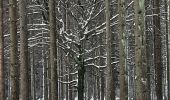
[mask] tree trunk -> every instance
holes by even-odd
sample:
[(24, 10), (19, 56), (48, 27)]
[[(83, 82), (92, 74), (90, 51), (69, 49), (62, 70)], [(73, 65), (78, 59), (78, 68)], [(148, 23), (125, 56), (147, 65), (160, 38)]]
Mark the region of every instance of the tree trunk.
[(146, 20), (145, 18), (146, 14), (145, 16), (146, 12), (145, 14), (146, 10), (145, 9), (146, 5), (145, 0), (141, 1), (138, 3), (144, 5), (139, 9), (141, 9), (143, 13), (141, 15), (141, 22), (143, 22), (141, 26), (143, 30), (143, 31), (141, 35), (142, 35), (142, 46), (141, 48), (142, 52), (141, 50), (142, 56), (142, 74), (143, 72), (142, 79), (143, 79), (142, 82), (143, 92), (142, 90), (143, 94), (143, 99), (150, 100), (150, 88), (148, 84), (150, 80), (148, 78), (149, 74), (148, 76), (148, 68), (147, 64), (148, 66), (147, 62), (148, 64), (147, 59), (147, 54), (146, 56), (147, 52), (147, 42), (146, 38), (147, 40), (146, 36), (146, 32), (145, 27), (146, 23), (145, 19)]
[[(153, 52), (153, 32), (148, 30), (147, 29), (151, 26), (149, 25), (153, 22), (152, 20), (152, 16), (150, 17), (146, 17), (145, 20), (145, 24), (146, 40), (146, 59), (147, 73), (147, 77), (146, 75), (147, 79), (147, 91), (148, 97), (147, 95), (147, 100), (151, 100), (151, 90), (153, 86), (151, 83), (151, 81), (153, 78), (152, 79), (153, 75), (150, 73), (152, 73), (151, 69), (153, 69), (153, 61), (152, 63), (153, 59), (153, 54), (152, 56)], [(146, 13), (145, 11), (145, 16), (150, 15), (152, 15), (153, 12), (150, 11), (151, 7), (147, 7), (151, 4), (152, 0), (148, 0), (148, 1), (145, 0), (145, 9)]]
[[(64, 81), (63, 75), (64, 76), (63, 72), (64, 72), (63, 68), (64, 64), (64, 60), (62, 59), (64, 59), (64, 55), (61, 48), (60, 50), (59, 48), (60, 60), (60, 80), (63, 81)], [(64, 99), (64, 86), (63, 82), (58, 83), (60, 84), (60, 97), (58, 98), (63, 99)]]
[[(68, 57), (64, 58), (67, 60), (65, 60), (66, 62), (66, 66), (67, 66), (69, 67), (65, 67), (65, 70), (67, 75), (65, 75), (65, 82), (68, 82), (68, 84), (65, 84), (65, 89), (66, 87), (65, 92), (66, 95), (65, 96), (66, 100), (69, 100), (69, 71), (70, 73), (69, 69), (71, 65), (70, 64), (69, 58)], [(69, 19), (68, 10), (68, 6), (69, 0), (64, 0), (65, 4), (64, 7), (65, 5), (64, 18), (64, 31), (68, 33), (67, 34), (70, 34), (68, 32), (69, 24)]]
[[(166, 85), (164, 87), (164, 93), (165, 99), (169, 100), (170, 98), (168, 97), (170, 94), (169, 95), (170, 92), (168, 92), (169, 91), (168, 80), (169, 75), (168, 77), (169, 71), (169, 52), (168, 47), (169, 49), (168, 44), (168, 35), (169, 37), (168, 30), (169, 32), (168, 27), (169, 26), (168, 19), (168, 1), (166, 0), (164, 0), (164, 4), (165, 12), (167, 12), (165, 16), (165, 20), (166, 20), (165, 24), (166, 24), (165, 30), (166, 34), (166, 50), (167, 56), (166, 54), (167, 58), (166, 56), (167, 60), (166, 62), (167, 66), (165, 68), (165, 72), (164, 70), (165, 74), (165, 82), (166, 80), (167, 82), (167, 94), (168, 93), (166, 98)], [(164, 84), (166, 84), (166, 81), (165, 83), (164, 81)], [(167, 79), (166, 77), (167, 75)]]
[(84, 76), (85, 70), (84, 69), (80, 69), (78, 72), (78, 100), (84, 100)]
[[(78, 89), (77, 87), (78, 91), (78, 100), (84, 100), (85, 98), (84, 93), (85, 95), (85, 86), (84, 82), (85, 78), (85, 72), (86, 70), (84, 64), (84, 51), (85, 47), (84, 49), (85, 45), (84, 42), (86, 41), (80, 40), (80, 45), (78, 47), (79, 57), (77, 57), (78, 61), (77, 63), (79, 68), (78, 69)], [(83, 37), (83, 33), (80, 33), (80, 34), (79, 38), (82, 39)], [(81, 5), (81, 0), (76, 1), (78, 2), (78, 5)]]
[(50, 57), (50, 48), (48, 51), (49, 56), (48, 54), (48, 63), (47, 61), (48, 65), (48, 71), (47, 69), (48, 73), (48, 96), (49, 98), (47, 99), (51, 100), (51, 70)]
[(105, 11), (106, 15), (106, 45), (107, 43), (106, 47), (107, 59), (106, 65), (107, 63), (106, 72), (107, 70), (106, 81), (106, 100), (115, 100), (115, 81), (114, 76), (115, 78), (114, 73), (114, 67), (112, 67), (111, 62), (111, 53), (112, 55), (111, 50), (112, 52), (111, 43), (112, 43), (111, 36), (110, 21), (110, 0), (105, 0), (106, 12)]
[(97, 87), (97, 96), (98, 100), (100, 100), (101, 97), (100, 96), (101, 91), (100, 84), (101, 84), (100, 79), (100, 71), (98, 71), (97, 83), (95, 84), (97, 84), (96, 89)]
[[(72, 96), (73, 92), (73, 89), (71, 84), (69, 84), (69, 100), (73, 100), (73, 94)], [(69, 74), (69, 81), (72, 81), (72, 76), (73, 75)]]
[[(78, 100), (84, 100), (84, 84), (85, 74), (85, 70), (84, 63), (82, 55), (80, 55), (79, 60), (79, 67), (80, 67), (78, 71)], [(80, 54), (83, 54), (81, 52), (80, 50)], [(81, 49), (81, 48), (80, 47), (80, 49)]]
[[(170, 38), (170, 0), (169, 1), (168, 5), (169, 7), (169, 17), (168, 15), (169, 19), (168, 27), (169, 25), (168, 29), (169, 28), (168, 32), (169, 31), (167, 34), (168, 34), (167, 37), (167, 47), (168, 45), (167, 50), (167, 72), (168, 86), (168, 100), (170, 100), (170, 64), (169, 66), (170, 62), (170, 47), (169, 43), (170, 39), (169, 41)], [(168, 7), (167, 6), (167, 8), (168, 8)], [(167, 9), (167, 11), (168, 11), (168, 10)]]
[(10, 20), (9, 26), (10, 30), (9, 28), (10, 36), (10, 78), (11, 82), (10, 80), (11, 84), (11, 97), (10, 97), (11, 99), (9, 100), (19, 100), (19, 72), (18, 57), (17, 42), (17, 24), (16, 26), (17, 18), (17, 1), (15, 0), (9, 0), (9, 20), (10, 18), (9, 22)]
[(4, 46), (3, 48), (4, 44), (3, 31), (3, 0), (0, 0), (0, 100), (5, 100), (5, 82), (4, 67)]
[(49, 20), (50, 36), (50, 58), (51, 74), (51, 100), (58, 100), (58, 82), (57, 67), (57, 50), (56, 46), (57, 48), (56, 41), (56, 11), (55, 9), (56, 5), (55, 7), (56, 3), (55, 0), (49, 0)]
[(34, 48), (33, 46), (31, 57), (31, 100), (36, 100), (36, 96), (35, 93), (36, 95), (35, 90), (35, 71), (34, 67), (35, 69), (34, 60), (35, 60), (34, 55)]
[(133, 1), (135, 2), (135, 57), (136, 73), (136, 100), (147, 100), (146, 91), (147, 87), (146, 89), (146, 76), (145, 78), (146, 72), (144, 72), (144, 70), (146, 66), (144, 66), (144, 61), (142, 57), (143, 57), (142, 53), (144, 49), (143, 50), (143, 46), (142, 44), (144, 41), (142, 36), (145, 34), (144, 27), (144, 12), (145, 14), (144, 8), (145, 8), (144, 4), (144, 0), (137, 0)]
[(154, 10), (153, 11), (154, 14), (153, 18), (154, 32), (154, 61), (155, 65), (154, 63), (155, 66), (156, 80), (155, 79), (156, 83), (156, 90), (157, 100), (161, 100), (163, 99), (162, 94), (162, 74), (164, 73), (162, 73), (161, 54), (161, 40), (160, 25), (160, 8), (159, 10), (160, 1), (158, 0), (154, 0), (153, 3)]
[[(42, 63), (43, 69), (43, 85), (44, 83), (43, 88), (43, 96), (44, 100), (48, 100), (48, 90), (47, 77), (47, 61), (45, 51), (45, 46), (43, 46), (42, 50), (43, 48), (42, 53), (42, 55), (43, 59), (42, 57), (43, 61)], [(44, 40), (43, 42), (45, 42)]]
[(20, 96), (21, 100), (29, 100), (29, 82), (28, 67), (28, 45), (27, 38), (28, 40), (27, 24), (27, 16), (26, 12), (27, 12), (26, 8), (27, 4), (27, 0), (19, 0), (19, 7), (20, 23), (20, 62), (21, 60), (20, 69), (20, 79), (21, 77), (20, 83), (21, 81), (20, 86)]
[(119, 46), (119, 50), (120, 66), (120, 72), (119, 70), (120, 74), (120, 100), (127, 100), (128, 98), (128, 89), (126, 80), (125, 65), (125, 58), (126, 60), (125, 56), (126, 58), (125, 49), (125, 30), (124, 32), (125, 25), (124, 16), (125, 18), (124, 13), (123, 9), (124, 11), (125, 1), (123, 0), (118, 0), (118, 4), (119, 18), (119, 42), (120, 42)]

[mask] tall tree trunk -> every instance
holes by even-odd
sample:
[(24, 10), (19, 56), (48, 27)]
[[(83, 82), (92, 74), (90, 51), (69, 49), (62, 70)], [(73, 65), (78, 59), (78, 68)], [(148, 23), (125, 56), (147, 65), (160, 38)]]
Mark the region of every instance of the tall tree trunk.
[(50, 36), (50, 58), (51, 74), (51, 100), (58, 100), (58, 82), (57, 67), (57, 50), (56, 45), (57, 47), (56, 40), (56, 11), (55, 9), (56, 5), (55, 7), (56, 3), (55, 0), (49, 0), (49, 20)]
[(0, 100), (5, 100), (5, 81), (4, 77), (5, 79), (4, 70), (4, 46), (3, 48), (4, 44), (3, 31), (3, 0), (0, 0)]
[(10, 30), (9, 28), (10, 36), (10, 74), (11, 90), (11, 99), (9, 100), (19, 100), (19, 72), (18, 57), (17, 42), (17, 24), (16, 26), (17, 18), (17, 1), (15, 0), (9, 0), (9, 20), (10, 18), (9, 22), (10, 20), (9, 26)]
[(111, 50), (112, 52), (111, 43), (112, 43), (111, 36), (110, 21), (110, 0), (105, 0), (106, 12), (105, 11), (106, 15), (106, 45), (107, 43), (106, 47), (107, 59), (106, 65), (107, 63), (106, 71), (107, 69), (106, 82), (106, 100), (115, 100), (115, 83), (114, 76), (115, 78), (114, 73), (114, 67), (112, 67), (111, 62), (111, 53), (112, 55)]
[(127, 100), (128, 98), (128, 89), (126, 80), (125, 65), (125, 56), (126, 58), (125, 51), (125, 30), (124, 32), (125, 24), (124, 17), (124, 13), (123, 9), (124, 11), (125, 1), (123, 0), (118, 0), (118, 4), (119, 18), (119, 42), (120, 42), (119, 46), (119, 50), (120, 66), (120, 72), (119, 70), (120, 74), (120, 100)]
[[(147, 30), (150, 26), (150, 25), (152, 22), (152, 16), (150, 17), (146, 17), (145, 20), (145, 24), (146, 40), (146, 59), (147, 73), (147, 77), (146, 75), (147, 79), (147, 93), (148, 91), (147, 95), (148, 93), (147, 99), (150, 100), (151, 100), (151, 91), (152, 86), (151, 84), (152, 76), (151, 72), (152, 73), (151, 69), (153, 68), (152, 65), (153, 67), (153, 62), (150, 61), (153, 61), (153, 54), (152, 56), (153, 52), (153, 32), (148, 30)], [(146, 13), (145, 11), (145, 16), (150, 15), (152, 15), (153, 12), (150, 11), (151, 7), (147, 7), (151, 4), (152, 0), (145, 0), (145, 9)]]
[(147, 62), (148, 64), (147, 59), (147, 54), (146, 56), (147, 52), (147, 44), (146, 46), (147, 42), (146, 33), (145, 27), (146, 23), (145, 19), (146, 20), (145, 18), (146, 14), (145, 16), (146, 12), (145, 14), (146, 10), (145, 9), (146, 5), (145, 0), (142, 1), (142, 0), (138, 3), (143, 5), (141, 6), (139, 6), (142, 11), (141, 18), (141, 22), (142, 22), (141, 26), (143, 31), (141, 35), (142, 35), (142, 46), (141, 48), (142, 52), (141, 50), (142, 56), (142, 74), (143, 72), (142, 79), (143, 79), (142, 82), (143, 92), (142, 90), (143, 95), (143, 99), (150, 100), (150, 88), (148, 84), (151, 82), (149, 82), (150, 80), (148, 78), (148, 68), (147, 64), (148, 66)]
[(145, 31), (144, 30), (144, 12), (145, 14), (144, 8), (145, 8), (144, 4), (144, 0), (137, 0), (133, 1), (135, 2), (135, 47), (136, 45), (135, 50), (135, 57), (136, 73), (136, 100), (147, 100), (146, 91), (147, 87), (146, 89), (146, 81), (145, 74), (146, 74), (143, 69), (145, 69), (146, 66), (144, 66), (144, 61), (142, 57), (143, 57), (142, 54), (143, 51), (141, 50), (145, 50), (143, 48), (143, 44), (141, 44), (145, 41), (142, 41), (143, 39), (142, 35), (143, 36)]
[(27, 0), (19, 0), (19, 7), (20, 23), (20, 62), (21, 60), (20, 69), (20, 79), (21, 77), (20, 84), (20, 96), (21, 100), (29, 100), (29, 81), (28, 77), (29, 79), (28, 70), (28, 44), (27, 40), (28, 38), (27, 23), (27, 16), (26, 12), (27, 12), (26, 8), (27, 4)]
[[(170, 62), (170, 44), (169, 46), (170, 39), (169, 41), (170, 37), (170, 0), (169, 1), (167, 9), (169, 7), (169, 16), (168, 15), (169, 19), (168, 25), (169, 27), (168, 26), (169, 31), (168, 29), (169, 33), (168, 31), (167, 35), (168, 33), (167, 38), (167, 47), (168, 45), (167, 52), (167, 72), (168, 86), (168, 100), (170, 100), (170, 64), (169, 66)], [(167, 10), (167, 11), (168, 11), (168, 10)]]
[(154, 63), (155, 66), (156, 80), (155, 79), (156, 83), (156, 90), (157, 100), (161, 100), (163, 99), (162, 94), (162, 74), (164, 73), (162, 73), (161, 54), (161, 39), (160, 24), (160, 7), (159, 9), (160, 5), (159, 7), (160, 3), (160, 0), (154, 0), (153, 3), (153, 8), (154, 6), (153, 12), (154, 14), (153, 18), (154, 32), (154, 61), (155, 65)]
[[(78, 89), (77, 87), (78, 91), (78, 100), (84, 100), (85, 98), (84, 93), (85, 95), (85, 83), (84, 85), (85, 81), (84, 83), (85, 77), (85, 71), (86, 71), (85, 67), (84, 56), (84, 50), (85, 52), (84, 48), (85, 50), (84, 46), (85, 48), (85, 43), (84, 42), (86, 41), (80, 40), (80, 45), (78, 47), (78, 51), (80, 55), (79, 56), (78, 58), (77, 56), (78, 62), (78, 67), (79, 65), (78, 74)], [(83, 33), (80, 33), (80, 36), (79, 36), (81, 40), (83, 37)], [(77, 1), (80, 6), (82, 1), (82, 0), (79, 0)]]
[[(70, 72), (69, 69), (71, 65), (70, 64), (69, 57), (64, 58), (66, 59), (66, 66), (67, 66), (69, 67), (65, 67), (66, 74), (65, 77), (65, 81), (68, 82), (68, 84), (65, 84), (66, 88), (65, 86), (66, 89), (65, 90), (66, 94), (65, 92), (66, 95), (65, 96), (66, 100), (69, 100), (69, 72)], [(68, 32), (69, 24), (69, 19), (68, 10), (68, 6), (69, 0), (64, 0), (65, 4), (64, 7), (65, 5), (64, 18), (64, 23), (65, 27), (64, 25), (64, 31), (67, 32), (68, 35), (69, 33), (68, 34), (69, 30)]]
[[(165, 69), (165, 75), (166, 77), (167, 74), (167, 79), (166, 78), (165, 76), (165, 78), (165, 80), (167, 80), (167, 92), (168, 93), (166, 98), (168, 99), (166, 100), (170, 100), (169, 95), (170, 95), (169, 92), (170, 94), (169, 89), (168, 83), (169, 75), (169, 48), (168, 41), (169, 37), (168, 39), (169, 34), (168, 30), (169, 32), (168, 25), (169, 27), (168, 18), (168, 2), (169, 1), (165, 0), (164, 1), (165, 7), (164, 5), (165, 9), (165, 12), (167, 12), (165, 16), (166, 23), (165, 21), (166, 27), (165, 26), (166, 30), (165, 28), (166, 36), (166, 50), (167, 56), (166, 54), (167, 58), (166, 65), (167, 63), (167, 65)], [(166, 96), (166, 93), (163, 94)], [(164, 90), (166, 87), (165, 85), (165, 87)], [(165, 83), (166, 85), (166, 82)], [(166, 91), (166, 90), (165, 89), (165, 91)]]

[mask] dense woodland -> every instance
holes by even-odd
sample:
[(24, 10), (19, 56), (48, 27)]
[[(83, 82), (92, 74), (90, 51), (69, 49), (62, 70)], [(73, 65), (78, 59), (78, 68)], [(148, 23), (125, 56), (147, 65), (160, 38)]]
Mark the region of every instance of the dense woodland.
[(0, 100), (170, 100), (170, 0), (0, 0)]

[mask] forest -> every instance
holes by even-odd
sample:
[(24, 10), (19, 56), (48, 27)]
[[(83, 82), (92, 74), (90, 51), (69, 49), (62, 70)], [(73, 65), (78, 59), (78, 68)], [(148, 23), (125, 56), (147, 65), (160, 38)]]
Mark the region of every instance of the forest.
[(170, 100), (170, 0), (0, 0), (0, 100)]

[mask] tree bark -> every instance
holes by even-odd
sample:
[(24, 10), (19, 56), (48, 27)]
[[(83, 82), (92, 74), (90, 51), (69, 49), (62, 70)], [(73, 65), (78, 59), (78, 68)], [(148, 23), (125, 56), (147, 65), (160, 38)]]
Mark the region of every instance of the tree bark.
[(120, 100), (127, 100), (128, 98), (128, 89), (126, 80), (125, 65), (125, 58), (126, 60), (125, 56), (126, 58), (125, 49), (125, 30), (124, 32), (125, 25), (124, 16), (125, 18), (124, 14), (123, 9), (124, 11), (125, 1), (123, 0), (118, 0), (118, 6), (119, 18), (118, 16), (119, 20), (119, 42), (120, 42), (119, 46), (119, 50), (120, 66), (120, 72), (119, 70), (120, 74)]
[(134, 1), (135, 5), (135, 57), (136, 73), (136, 100), (147, 100), (146, 92), (147, 94), (146, 88), (147, 90), (146, 85), (146, 79), (145, 75), (146, 73), (144, 69), (147, 67), (144, 65), (144, 61), (142, 57), (143, 57), (142, 53), (144, 49), (143, 47), (144, 47), (142, 43), (146, 41), (145, 40), (143, 37), (144, 33), (145, 35), (144, 26), (144, 15), (145, 11), (144, 8), (145, 8), (144, 4), (144, 0), (136, 0)]
[(84, 100), (84, 87), (85, 73), (85, 69), (83, 55), (82, 56), (83, 52), (82, 50), (83, 48), (82, 44), (79, 49), (80, 56), (78, 58), (79, 67), (78, 72), (78, 89), (77, 87), (78, 91), (78, 100)]
[[(65, 95), (66, 94), (65, 96), (66, 100), (69, 100), (69, 91), (70, 93), (69, 89), (69, 71), (70, 73), (69, 69), (71, 65), (70, 66), (70, 61), (69, 57), (64, 58), (67, 60), (65, 60), (66, 62), (66, 66), (67, 66), (69, 67), (65, 67), (65, 70), (67, 75), (65, 77), (65, 81), (68, 82), (68, 84), (65, 84), (65, 89), (66, 87), (65, 91), (66, 89), (65, 93), (66, 91)], [(64, 16), (64, 31), (68, 33), (66, 34), (69, 34), (69, 30), (68, 32), (69, 28), (69, 19), (68, 10), (68, 6), (69, 0), (64, 0), (65, 4), (64, 7), (65, 5)]]
[(57, 67), (57, 50), (56, 46), (57, 48), (56, 39), (56, 11), (55, 9), (56, 5), (55, 7), (56, 3), (55, 0), (49, 0), (49, 21), (50, 37), (50, 58), (51, 74), (51, 100), (58, 100), (58, 82)]
[(154, 15), (153, 17), (154, 33), (154, 58), (156, 78), (155, 83), (156, 81), (156, 90), (157, 100), (161, 100), (163, 99), (162, 95), (163, 97), (162, 92), (162, 73), (163, 75), (162, 70), (162, 66), (161, 62), (162, 64), (161, 57), (161, 39), (160, 24), (160, 8), (159, 10), (160, 1), (158, 0), (154, 0), (153, 3), (153, 7), (154, 7), (153, 11)]
[(19, 72), (18, 57), (17, 42), (17, 24), (16, 26), (17, 18), (17, 1), (15, 0), (9, 0), (9, 20), (10, 18), (9, 22), (10, 20), (9, 26), (10, 30), (9, 28), (10, 36), (10, 74), (11, 90), (11, 97), (10, 97), (11, 99), (9, 100), (19, 100)]
[[(41, 51), (43, 52), (42, 56), (44, 57), (41, 59), (44, 59), (43, 65), (44, 63), (43, 68), (43, 73), (44, 77), (43, 81), (44, 85), (44, 91), (43, 96), (44, 94), (44, 100), (48, 100), (48, 89), (47, 78), (48, 80), (47, 75), (47, 60), (45, 52), (45, 50)], [(44, 48), (45, 48), (45, 47), (44, 46)]]
[[(146, 60), (147, 72), (146, 76), (147, 74), (146, 78), (147, 76), (147, 95), (148, 93), (147, 99), (150, 100), (151, 100), (151, 89), (153, 85), (152, 86), (151, 82), (153, 75), (150, 73), (152, 73), (151, 69), (153, 69), (153, 62), (150, 61), (153, 61), (153, 55), (152, 55), (154, 50), (153, 49), (153, 32), (146, 29), (150, 28), (150, 23), (154, 22), (152, 20), (152, 16), (150, 17), (146, 17), (145, 20), (145, 24), (146, 40)], [(145, 9), (146, 13), (145, 11), (145, 16), (150, 15), (154, 12), (152, 12), (150, 11), (151, 7), (147, 7), (151, 4), (152, 0), (148, 0), (148, 1), (145, 0)]]
[(0, 100), (5, 100), (5, 82), (4, 67), (4, 45), (3, 30), (3, 0), (0, 0)]
[(84, 100), (84, 78), (85, 70), (83, 64), (82, 66), (80, 66), (81, 68), (83, 65), (83, 69), (82, 67), (80, 70), (78, 70), (78, 100)]
[[(167, 34), (167, 72), (168, 86), (168, 100), (170, 100), (170, 64), (169, 66), (170, 62), (170, 56), (169, 58), (170, 54), (170, 47), (169, 43), (170, 33), (170, 0), (169, 0), (168, 4), (169, 8), (169, 17), (168, 15), (169, 19), (168, 25), (169, 27), (167, 28), (169, 28), (168, 32), (169, 31)], [(168, 8), (168, 7), (167, 6), (167, 8)], [(167, 11), (168, 11), (168, 10), (167, 9)]]
[(106, 100), (115, 100), (115, 81), (114, 76), (115, 78), (114, 73), (114, 67), (112, 67), (111, 62), (111, 50), (112, 52), (111, 43), (112, 43), (111, 36), (110, 21), (110, 0), (105, 0), (106, 12), (105, 11), (106, 17), (106, 45), (107, 43), (106, 47), (107, 59), (106, 65), (107, 63), (106, 72), (107, 70), (106, 81)]
[(19, 0), (19, 7), (20, 23), (20, 62), (21, 60), (20, 69), (20, 80), (21, 78), (20, 83), (20, 96), (21, 100), (29, 100), (29, 82), (28, 67), (28, 44), (27, 40), (28, 38), (27, 23), (27, 16), (26, 12), (27, 12), (26, 8), (27, 4), (27, 0)]
[(31, 100), (36, 100), (35, 86), (35, 64), (34, 59), (35, 61), (34, 54), (34, 48), (33, 46), (31, 57)]
[(51, 64), (50, 59), (50, 48), (48, 51), (49, 56), (48, 54), (48, 63), (47, 61), (48, 65), (48, 71), (47, 69), (48, 73), (48, 96), (49, 98), (47, 99), (51, 100), (51, 66), (50, 62)]

